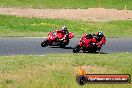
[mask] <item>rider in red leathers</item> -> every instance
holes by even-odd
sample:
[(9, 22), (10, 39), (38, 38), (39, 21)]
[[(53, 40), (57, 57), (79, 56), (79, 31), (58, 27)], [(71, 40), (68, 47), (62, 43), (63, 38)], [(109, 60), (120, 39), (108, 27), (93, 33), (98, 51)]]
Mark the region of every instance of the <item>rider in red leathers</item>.
[(69, 44), (70, 38), (71, 40), (74, 36), (75, 35), (71, 32), (69, 32), (66, 26), (63, 26), (61, 29), (49, 32), (48, 34), (48, 38), (44, 40), (41, 44), (42, 47), (51, 46), (55, 44), (53, 43), (57, 44), (56, 43), (61, 47), (64, 48), (65, 46)]
[(65, 40), (69, 41), (69, 32), (66, 26), (63, 26), (60, 30), (56, 30), (57, 33), (61, 33), (62, 35), (60, 39), (61, 40), (67, 39)]
[(92, 45), (95, 46), (93, 45), (97, 46), (97, 50), (101, 51), (100, 50), (103, 44), (105, 44), (106, 40), (104, 35), (102, 31), (100, 31), (92, 35), (90, 34), (84, 34), (86, 35), (82, 36), (81, 40), (82, 42), (86, 39), (91, 39)]
[(98, 31), (100, 32), (97, 32), (94, 34), (93, 35), (94, 38), (96, 38), (97, 42), (96, 41), (97, 48), (99, 51), (104, 43), (105, 45), (106, 40), (104, 35), (102, 31)]

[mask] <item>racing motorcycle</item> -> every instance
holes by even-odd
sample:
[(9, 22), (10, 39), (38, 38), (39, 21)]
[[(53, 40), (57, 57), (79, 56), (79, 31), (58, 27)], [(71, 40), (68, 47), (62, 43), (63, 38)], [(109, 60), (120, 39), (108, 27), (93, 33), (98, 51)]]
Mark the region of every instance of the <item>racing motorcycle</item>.
[(48, 38), (41, 43), (41, 45), (42, 47), (51, 46), (54, 44), (52, 43), (58, 43), (58, 47), (59, 45), (62, 49), (63, 48), (67, 45), (69, 44), (69, 40), (73, 38), (74, 36), (75, 35), (71, 32), (69, 32), (68, 39), (62, 39), (64, 35), (63, 36), (62, 32), (58, 32), (54, 31), (53, 32), (49, 32), (48, 37)]
[(95, 53), (97, 51), (97, 47), (96, 42), (97, 42), (96, 38), (88, 38), (90, 39), (83, 38), (85, 39), (80, 39), (79, 45), (78, 43), (73, 49), (73, 53), (77, 53), (82, 50), (84, 52), (88, 51), (90, 53)]

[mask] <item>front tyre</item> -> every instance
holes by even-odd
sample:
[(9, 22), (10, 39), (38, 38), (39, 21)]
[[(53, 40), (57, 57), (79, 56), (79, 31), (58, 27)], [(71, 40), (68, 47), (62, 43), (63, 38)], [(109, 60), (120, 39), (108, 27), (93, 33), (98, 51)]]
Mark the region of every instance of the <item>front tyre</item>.
[(44, 47), (48, 46), (48, 39), (44, 41), (41, 43), (41, 46)]
[(66, 48), (64, 47), (68, 44), (62, 43), (60, 45), (61, 48)]
[(60, 47), (63, 48), (67, 45), (68, 45), (69, 41), (65, 40), (64, 40), (60, 42)]
[(77, 53), (81, 50), (81, 46), (79, 45), (75, 46), (73, 49), (73, 53)]
[(93, 46), (93, 48), (92, 48), (87, 52), (92, 53), (96, 53), (97, 51), (97, 46), (95, 46), (97, 45)]

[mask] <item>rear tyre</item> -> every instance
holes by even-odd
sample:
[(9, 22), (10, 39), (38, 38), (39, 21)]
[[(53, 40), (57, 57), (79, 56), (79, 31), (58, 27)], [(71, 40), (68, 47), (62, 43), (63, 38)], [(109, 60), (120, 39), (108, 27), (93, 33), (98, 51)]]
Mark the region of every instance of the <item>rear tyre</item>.
[(42, 42), (41, 45), (43, 47), (49, 46), (48, 45), (48, 40), (46, 40)]
[(77, 53), (81, 50), (81, 46), (79, 45), (75, 46), (73, 49), (73, 53)]

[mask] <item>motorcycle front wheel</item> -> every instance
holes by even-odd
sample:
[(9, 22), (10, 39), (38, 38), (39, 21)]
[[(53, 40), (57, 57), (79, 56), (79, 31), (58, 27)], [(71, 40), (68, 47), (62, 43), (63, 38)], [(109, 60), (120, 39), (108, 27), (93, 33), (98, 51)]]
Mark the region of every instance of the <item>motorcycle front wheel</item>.
[(60, 47), (63, 48), (68, 44), (62, 43), (60, 43)]
[(93, 48), (87, 51), (90, 53), (96, 53), (97, 51), (97, 46), (93, 46)]
[(63, 48), (67, 45), (68, 45), (69, 41), (65, 40), (64, 40), (60, 42), (60, 47)]
[(48, 39), (46, 40), (44, 40), (41, 44), (42, 47), (46, 47), (48, 44)]
[(81, 46), (79, 45), (75, 46), (73, 49), (73, 53), (77, 53), (81, 50)]

